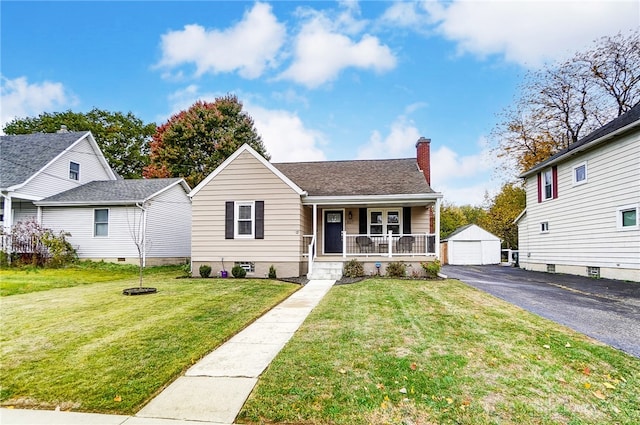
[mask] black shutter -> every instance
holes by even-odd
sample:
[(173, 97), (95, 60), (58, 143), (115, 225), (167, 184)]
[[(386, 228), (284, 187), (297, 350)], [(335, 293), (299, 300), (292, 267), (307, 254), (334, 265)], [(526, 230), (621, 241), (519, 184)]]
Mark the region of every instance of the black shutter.
[(234, 239), (234, 201), (226, 201), (225, 206), (225, 239)]
[(402, 229), (403, 234), (411, 234), (411, 207), (403, 207), (403, 231)]
[(255, 201), (255, 239), (264, 239), (264, 201)]
[(367, 209), (365, 208), (359, 208), (359, 234), (363, 235), (368, 233), (367, 230)]

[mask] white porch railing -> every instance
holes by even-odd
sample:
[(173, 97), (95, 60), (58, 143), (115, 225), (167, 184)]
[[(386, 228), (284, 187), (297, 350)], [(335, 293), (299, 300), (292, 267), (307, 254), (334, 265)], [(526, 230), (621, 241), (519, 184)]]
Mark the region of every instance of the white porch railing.
[(303, 251), (303, 256), (307, 256), (308, 266), (308, 274), (312, 273), (314, 259), (315, 259), (317, 255), (317, 251), (316, 240), (315, 235), (303, 235), (303, 247), (306, 247), (306, 251)]
[(348, 234), (343, 231), (343, 257), (350, 256), (383, 256), (387, 257), (406, 256), (436, 255), (436, 235), (427, 233), (398, 235), (391, 232), (385, 235)]

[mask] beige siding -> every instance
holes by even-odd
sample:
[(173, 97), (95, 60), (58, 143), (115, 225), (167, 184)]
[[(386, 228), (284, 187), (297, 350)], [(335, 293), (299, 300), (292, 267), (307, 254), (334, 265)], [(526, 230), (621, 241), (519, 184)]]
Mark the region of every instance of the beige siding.
[[(192, 258), (194, 265), (198, 262), (219, 262), (223, 257), (228, 269), (236, 261), (273, 262), (299, 262), (301, 258), (301, 240), (303, 232), (302, 221), (303, 214), (300, 196), (248, 152), (243, 152), (192, 198)], [(255, 201), (264, 200), (264, 239), (225, 239), (225, 201)]]
[(163, 192), (150, 201), (148, 208), (147, 231), (149, 246), (147, 250), (148, 257), (189, 257), (191, 248), (191, 203), (182, 185), (178, 184)]
[[(537, 203), (537, 179), (535, 175), (528, 178), (526, 182), (527, 208), (527, 220), (522, 220), (519, 227), (520, 243), (520, 263), (525, 267), (538, 269), (547, 264), (580, 266), (586, 270), (586, 265), (616, 270), (624, 269), (635, 271), (640, 281), (640, 230), (617, 230), (617, 207), (640, 203), (640, 134), (636, 133), (617, 142), (604, 145), (558, 165), (558, 198)], [(587, 161), (587, 182), (580, 185), (573, 185), (573, 166)], [(549, 222), (549, 233), (540, 233), (540, 222)]]
[[(91, 181), (102, 180), (111, 180), (108, 172), (103, 166), (99, 159), (90, 142), (85, 138), (47, 167), (37, 176), (23, 187), (16, 192), (44, 198), (76, 187)], [(79, 181), (69, 179), (69, 167), (71, 161), (80, 164), (80, 170)]]

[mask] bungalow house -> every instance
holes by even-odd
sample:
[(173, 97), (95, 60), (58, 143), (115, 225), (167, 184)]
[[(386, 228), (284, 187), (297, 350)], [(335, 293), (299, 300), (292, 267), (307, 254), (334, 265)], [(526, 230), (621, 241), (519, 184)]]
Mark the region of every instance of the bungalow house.
[(416, 144), (417, 158), (406, 159), (271, 163), (246, 144), (240, 148), (192, 190), (192, 270), (195, 276), (201, 264), (211, 265), (214, 270), (228, 270), (238, 263), (251, 275), (264, 277), (272, 264), (280, 277), (308, 275), (315, 278), (320, 269), (333, 268), (334, 277), (341, 275), (343, 262), (356, 258), (363, 262), (367, 273), (385, 272), (385, 265), (392, 261), (402, 261), (415, 271), (421, 271), (420, 262), (436, 260), (439, 243), (439, 213), (442, 196), (430, 188), (430, 140), (422, 138)]
[(526, 208), (516, 220), (519, 238), (519, 265), (524, 269), (635, 281), (640, 281), (640, 104), (636, 104), (632, 109), (553, 156), (520, 175), (525, 180), (526, 196)]
[[(190, 189), (182, 179), (124, 180), (119, 178), (109, 166), (91, 133), (87, 132), (70, 132), (63, 129), (56, 133), (41, 133), (0, 136), (0, 192), (2, 196), (1, 224), (5, 234), (9, 234), (12, 226), (21, 221), (35, 220), (43, 227), (71, 233), (69, 240), (76, 249), (80, 258), (110, 261), (138, 262), (137, 242), (144, 241), (145, 262), (149, 264), (182, 262), (190, 256), (190, 201), (187, 195)], [(10, 238), (2, 237), (3, 250), (19, 249), (11, 244)]]

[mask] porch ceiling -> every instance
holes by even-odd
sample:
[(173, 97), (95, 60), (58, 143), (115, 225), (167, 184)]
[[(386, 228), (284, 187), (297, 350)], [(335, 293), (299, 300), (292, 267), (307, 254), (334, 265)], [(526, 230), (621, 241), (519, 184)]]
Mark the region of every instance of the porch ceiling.
[(310, 206), (315, 205), (331, 207), (352, 207), (356, 206), (361, 207), (386, 206), (390, 207), (413, 206), (430, 206), (435, 204), (437, 200), (442, 198), (442, 193), (430, 193), (426, 194), (395, 195), (387, 195), (377, 196), (373, 195), (361, 196), (306, 196), (302, 198), (302, 204)]

